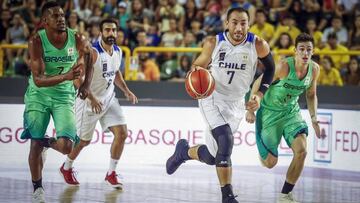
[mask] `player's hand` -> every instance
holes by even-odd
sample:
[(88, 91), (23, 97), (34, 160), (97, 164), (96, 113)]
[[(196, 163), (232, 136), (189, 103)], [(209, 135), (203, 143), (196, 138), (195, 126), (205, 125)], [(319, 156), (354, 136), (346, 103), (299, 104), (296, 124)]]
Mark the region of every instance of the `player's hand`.
[(133, 94), (130, 90), (128, 91), (127, 91), (124, 93), (128, 101), (129, 101), (133, 104), (139, 103), (138, 102), (138, 98), (134, 95), (136, 94)]
[(187, 78), (190, 73), (196, 70), (203, 69), (203, 67), (199, 66), (192, 66), (190, 70), (187, 72), (186, 77)]
[(84, 64), (77, 64), (73, 66), (65, 75), (65, 79), (68, 80), (74, 80), (79, 78), (81, 74), (82, 70), (82, 65)]
[(312, 125), (315, 131), (316, 137), (320, 139), (321, 138), (320, 133), (321, 135), (320, 130), (319, 122), (314, 120), (313, 122), (312, 120)]
[(255, 113), (251, 111), (247, 111), (245, 117), (247, 122), (252, 124), (253, 123), (254, 123), (256, 118)]
[(261, 96), (257, 95), (259, 94), (254, 94), (246, 104), (246, 110), (254, 112), (258, 109), (259, 109), (260, 106)]
[(102, 105), (104, 105), (95, 98), (91, 98), (93, 99), (90, 99), (92, 112), (96, 113), (97, 114), (101, 113), (102, 111)]

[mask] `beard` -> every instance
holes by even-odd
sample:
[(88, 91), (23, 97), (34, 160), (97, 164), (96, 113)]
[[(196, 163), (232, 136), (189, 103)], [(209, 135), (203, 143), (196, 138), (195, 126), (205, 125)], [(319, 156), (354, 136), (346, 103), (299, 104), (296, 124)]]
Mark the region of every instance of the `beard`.
[(116, 40), (115, 37), (111, 36), (107, 37), (104, 39), (104, 41), (107, 45), (111, 45), (115, 44)]

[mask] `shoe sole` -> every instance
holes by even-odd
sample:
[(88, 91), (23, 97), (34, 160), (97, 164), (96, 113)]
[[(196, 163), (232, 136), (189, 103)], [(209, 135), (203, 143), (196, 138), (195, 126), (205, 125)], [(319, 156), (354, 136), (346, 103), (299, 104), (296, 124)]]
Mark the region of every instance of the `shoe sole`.
[(58, 170), (58, 171), (60, 175), (62, 178), (62, 179), (67, 186), (71, 186), (76, 187), (80, 186), (80, 183), (76, 185), (74, 184), (70, 184), (65, 181), (65, 178), (62, 172), (61, 173), (61, 169)]
[(112, 188), (116, 189), (117, 190), (123, 190), (123, 185), (121, 183), (117, 185), (113, 185), (109, 182), (105, 180), (104, 181), (106, 185), (111, 187)]

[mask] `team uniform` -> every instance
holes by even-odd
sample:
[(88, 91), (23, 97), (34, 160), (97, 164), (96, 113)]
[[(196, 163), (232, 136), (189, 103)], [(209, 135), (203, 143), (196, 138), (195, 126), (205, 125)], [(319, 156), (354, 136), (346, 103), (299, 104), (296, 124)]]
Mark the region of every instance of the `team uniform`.
[(98, 41), (93, 44), (93, 49), (97, 50), (98, 56), (94, 66), (94, 72), (90, 87), (91, 92), (95, 98), (99, 100), (102, 104), (102, 111), (98, 114), (92, 111), (90, 100), (83, 100), (77, 97), (75, 106), (76, 110), (76, 123), (78, 134), (83, 141), (91, 141), (96, 125), (97, 121), (99, 121), (104, 131), (111, 126), (122, 125), (126, 124), (122, 110), (118, 101), (115, 97), (114, 84), (116, 73), (119, 69), (121, 62), (122, 54), (121, 49), (117, 46), (113, 44), (113, 54), (110, 56), (101, 45), (101, 41)]
[(211, 133), (212, 130), (219, 126), (227, 124), (230, 126), (232, 133), (236, 132), (245, 113), (245, 97), (253, 80), (256, 70), (258, 57), (255, 46), (256, 35), (252, 33), (248, 32), (245, 40), (240, 44), (235, 46), (230, 43), (226, 35), (226, 32), (222, 32), (216, 36), (216, 44), (211, 57), (210, 70), (215, 80), (215, 90), (209, 97), (199, 100), (199, 106), (203, 117), (207, 125), (206, 136), (206, 144), (211, 155), (215, 157), (218, 149), (217, 143)]
[(269, 153), (276, 157), (278, 156), (278, 151), (277, 149), (283, 135), (288, 146), (290, 147), (298, 134), (303, 133), (308, 134), (308, 127), (305, 121), (302, 119), (298, 102), (299, 95), (300, 95), (311, 86), (312, 76), (313, 62), (310, 62), (306, 76), (300, 81), (296, 74), (295, 63), (294, 57), (287, 57), (287, 61), (289, 68), (289, 72), (286, 78), (280, 80), (274, 81), (266, 92), (261, 102), (261, 104), (256, 116), (256, 138), (257, 146), (261, 157), (264, 161)]
[[(41, 139), (45, 137), (45, 133), (50, 120), (50, 116), (53, 117), (57, 138), (62, 137), (66, 137), (74, 142), (78, 141), (75, 124), (74, 104), (75, 98), (75, 89), (72, 81), (65, 81), (53, 86), (47, 87), (37, 87), (33, 80), (32, 74), (29, 79), (29, 85), (26, 92), (25, 97), (24, 126), (24, 130), (21, 136), (22, 139)], [(79, 55), (76, 46), (75, 31), (67, 28), (67, 41), (62, 49), (55, 48), (50, 42), (46, 34), (45, 29), (38, 31), (41, 40), (43, 51), (43, 60), (45, 64), (45, 75), (50, 76), (60, 75), (69, 71), (77, 61)]]

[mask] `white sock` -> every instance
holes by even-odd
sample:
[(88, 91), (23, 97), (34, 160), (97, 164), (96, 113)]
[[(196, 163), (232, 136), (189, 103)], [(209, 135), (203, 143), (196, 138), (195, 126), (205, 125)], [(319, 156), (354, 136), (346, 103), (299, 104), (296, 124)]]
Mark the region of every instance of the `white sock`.
[(67, 155), (67, 157), (64, 163), (64, 170), (70, 170), (68, 169), (72, 168), (72, 163), (73, 165), (74, 160), (71, 160)]
[(108, 171), (108, 175), (112, 173), (112, 172), (116, 170), (116, 165), (117, 167), (118, 160), (112, 159), (111, 157), (110, 161), (109, 170)]

